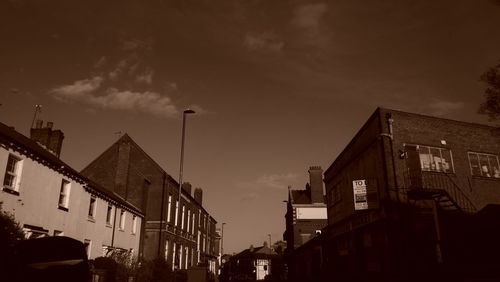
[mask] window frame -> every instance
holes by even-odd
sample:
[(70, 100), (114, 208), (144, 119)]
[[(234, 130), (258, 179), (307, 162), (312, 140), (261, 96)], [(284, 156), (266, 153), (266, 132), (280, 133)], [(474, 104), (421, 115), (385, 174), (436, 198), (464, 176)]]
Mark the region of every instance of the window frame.
[(113, 222), (113, 205), (112, 205), (108, 203), (108, 205), (106, 215), (106, 226), (111, 227)]
[[(473, 151), (468, 151), (467, 153), (469, 165), (471, 176), (476, 177), (478, 177), (488, 179), (500, 179), (500, 174), (496, 174), (499, 176), (495, 176), (495, 174), (493, 170), (494, 166), (491, 165), (490, 160), (493, 156), (496, 160), (497, 165), (496, 163), (498, 169), (500, 169), (500, 159), (498, 155), (490, 153), (486, 153)], [(488, 166), (487, 168), (491, 176), (484, 175), (485, 173), (481, 164), (480, 156), (485, 156), (488, 161)], [(471, 155), (475, 155), (478, 166), (478, 169), (480, 173), (480, 175), (475, 174), (473, 168), (471, 161)]]
[[(451, 149), (446, 147), (438, 147), (429, 145), (417, 144), (406, 143), (402, 145), (404, 146), (402, 147), (410, 146), (415, 146), (417, 150), (419, 158), (420, 168), (421, 172), (429, 172), (440, 173), (455, 174), (455, 169), (453, 157), (453, 153)], [(439, 150), (439, 156), (441, 160), (446, 160), (443, 156), (443, 151), (445, 151), (449, 152), (449, 159), (450, 157), (449, 164), (449, 169), (446, 171), (441, 169), (439, 170), (430, 168), (432, 167), (432, 163), (430, 159), (429, 160), (429, 168), (424, 168), (421, 155), (422, 155), (422, 148), (426, 148), (429, 150), (425, 153), (430, 156), (431, 156), (431, 150), (433, 149), (435, 150)]]
[(131, 234), (135, 235), (137, 230), (137, 217), (136, 215), (132, 215), (132, 227)]
[(119, 230), (122, 231), (126, 230), (125, 229), (126, 216), (126, 212), (123, 208), (122, 210), (121, 208), (120, 215)]
[(97, 198), (95, 195), (91, 195), (90, 197), (89, 208), (88, 215), (88, 219), (93, 220), (95, 220), (96, 214), (97, 207), (96, 209), (97, 203)]
[[(3, 191), (10, 192), (8, 193), (19, 195), (19, 189), (22, 169), (23, 161), (24, 160), (20, 157), (11, 153), (9, 153), (5, 170), (3, 184)], [(14, 160), (15, 162), (13, 167), (13, 171), (10, 171), (9, 166), (9, 162), (10, 160)], [(8, 181), (12, 183), (8, 184), (6, 183), (8, 176), (13, 178), (12, 179), (14, 180)]]
[(67, 212), (69, 209), (69, 201), (71, 190), (71, 182), (63, 178), (61, 182), (58, 204), (58, 208)]

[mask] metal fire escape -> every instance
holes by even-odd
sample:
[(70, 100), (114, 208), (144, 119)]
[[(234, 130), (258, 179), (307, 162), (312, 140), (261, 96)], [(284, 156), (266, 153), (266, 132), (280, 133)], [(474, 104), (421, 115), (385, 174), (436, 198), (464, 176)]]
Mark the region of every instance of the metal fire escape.
[(453, 212), (457, 213), (474, 214), (477, 210), (470, 198), (465, 194), (457, 183), (453, 176), (448, 173), (442, 172), (430, 172), (422, 171), (417, 148), (406, 147), (407, 169), (405, 177), (405, 182), (407, 189), (408, 200), (434, 200), (439, 208), (443, 211), (452, 213)]

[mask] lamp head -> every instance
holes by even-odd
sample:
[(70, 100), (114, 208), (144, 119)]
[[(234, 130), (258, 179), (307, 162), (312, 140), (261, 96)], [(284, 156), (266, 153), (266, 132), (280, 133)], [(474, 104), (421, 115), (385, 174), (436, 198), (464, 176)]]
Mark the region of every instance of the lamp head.
[(195, 112), (195, 111), (190, 109), (186, 109), (186, 111), (185, 109), (183, 113), (186, 114), (194, 114)]

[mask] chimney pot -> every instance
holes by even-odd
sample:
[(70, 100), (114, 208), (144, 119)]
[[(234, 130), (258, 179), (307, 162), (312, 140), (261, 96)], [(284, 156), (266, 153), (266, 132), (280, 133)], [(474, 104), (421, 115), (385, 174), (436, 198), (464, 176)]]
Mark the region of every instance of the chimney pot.
[(52, 129), (54, 124), (53, 122), (47, 122), (46, 127)]
[(37, 119), (36, 122), (35, 128), (42, 128), (43, 124), (43, 120), (39, 119)]

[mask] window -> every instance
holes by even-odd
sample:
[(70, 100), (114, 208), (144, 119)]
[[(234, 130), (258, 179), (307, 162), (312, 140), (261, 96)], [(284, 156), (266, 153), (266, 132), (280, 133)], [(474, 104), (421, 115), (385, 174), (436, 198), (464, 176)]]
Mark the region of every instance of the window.
[(125, 221), (126, 215), (124, 210), (122, 209), (120, 213), (120, 222), (119, 229), (123, 231), (125, 228)]
[(177, 265), (176, 258), (176, 252), (177, 252), (176, 248), (176, 244), (174, 241), (172, 250), (173, 252), (172, 263), (172, 267), (173, 271), (175, 269)]
[(329, 193), (329, 203), (331, 207), (342, 200), (341, 193), (341, 181), (333, 186)]
[(92, 195), (91, 194), (90, 201), (88, 215), (88, 216), (90, 219), (94, 219), (95, 218), (96, 204), (96, 197)]
[(21, 159), (11, 154), (9, 154), (5, 173), (3, 186), (4, 185), (6, 189), (3, 190), (9, 189), (14, 191), (18, 191), (19, 189), (20, 175), (22, 163)]
[(169, 195), (168, 197), (168, 201), (167, 216), (167, 222), (171, 222), (171, 209), (172, 199), (172, 195)]
[(132, 234), (136, 234), (137, 224), (137, 218), (134, 214), (132, 220)]
[(91, 246), (91, 240), (85, 239), (84, 241), (84, 245), (86, 253), (88, 258), (90, 258)]
[(500, 178), (500, 170), (499, 159), (497, 155), (489, 154), (482, 153), (468, 152), (469, 162), (472, 176), (478, 176), (494, 178)]
[(169, 249), (169, 240), (166, 240), (165, 247), (165, 261), (168, 261)]
[(193, 210), (192, 220), (191, 229), (191, 233), (194, 234), (195, 220), (195, 214)]
[(61, 185), (60, 193), (59, 198), (59, 202), (58, 204), (60, 209), (67, 211), (68, 211), (69, 198), (70, 192), (70, 182), (64, 179), (63, 178)]
[(190, 230), (190, 220), (191, 212), (188, 208), (187, 221), (187, 231), (189, 234)]
[(430, 171), (437, 172), (454, 173), (452, 154), (449, 149), (434, 147), (418, 145), (405, 145), (405, 147), (413, 147), (417, 150), (420, 162), (420, 167), (422, 171)]
[(182, 213), (181, 226), (182, 231), (184, 228), (185, 212), (185, 205), (183, 205), (182, 208)]
[(112, 212), (113, 208), (112, 205), (108, 204), (107, 212), (106, 217), (106, 224), (110, 226), (112, 221)]
[(175, 226), (178, 226), (179, 206), (179, 202), (180, 201), (176, 200), (175, 213)]

